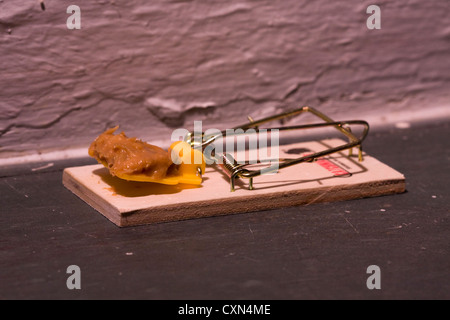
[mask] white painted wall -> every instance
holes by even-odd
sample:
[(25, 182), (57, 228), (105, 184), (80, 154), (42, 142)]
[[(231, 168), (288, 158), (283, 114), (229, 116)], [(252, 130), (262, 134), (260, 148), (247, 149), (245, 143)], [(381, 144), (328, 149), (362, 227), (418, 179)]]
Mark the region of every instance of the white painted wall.
[[(67, 148), (85, 148), (103, 129), (119, 124), (126, 133), (151, 141), (169, 141), (172, 130), (179, 127), (192, 128), (194, 120), (203, 120), (204, 124), (216, 128), (226, 128), (246, 121), (246, 115), (256, 118), (303, 105), (313, 106), (337, 119), (363, 118), (378, 124), (429, 116), (450, 117), (450, 13), (449, 0), (372, 1), (238, 0), (201, 1), (197, 0), (110, 0), (45, 0), (46, 11), (42, 11), (37, 0), (0, 0), (0, 158)], [(366, 26), (366, 9), (371, 3), (381, 7), (381, 30), (368, 30)], [(68, 30), (66, 26), (67, 8), (71, 3), (81, 7), (81, 30)]]

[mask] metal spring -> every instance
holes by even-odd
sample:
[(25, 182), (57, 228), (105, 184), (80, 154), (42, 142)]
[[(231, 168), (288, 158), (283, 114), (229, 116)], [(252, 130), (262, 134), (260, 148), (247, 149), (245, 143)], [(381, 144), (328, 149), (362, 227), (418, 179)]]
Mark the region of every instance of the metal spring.
[[(224, 153), (221, 158), (222, 162), (220, 166), (230, 179), (231, 192), (235, 191), (235, 179), (240, 177), (244, 173), (248, 172), (248, 170), (242, 168), (246, 165), (244, 164), (238, 164), (231, 154), (227, 153)], [(249, 177), (249, 189), (253, 191), (253, 177)]]
[(231, 154), (227, 153), (225, 153), (224, 155), (223, 153), (221, 160), (222, 160), (222, 164), (221, 165), (224, 170), (225, 168), (225, 171), (229, 177), (230, 177), (236, 174), (237, 170), (239, 170), (239, 166), (238, 164)]

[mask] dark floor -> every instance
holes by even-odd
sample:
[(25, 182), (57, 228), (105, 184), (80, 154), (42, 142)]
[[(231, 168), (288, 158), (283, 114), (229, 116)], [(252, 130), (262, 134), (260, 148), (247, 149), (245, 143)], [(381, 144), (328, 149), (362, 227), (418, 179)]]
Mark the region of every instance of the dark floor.
[[(411, 129), (372, 129), (364, 145), (366, 152), (405, 174), (407, 183), (407, 192), (403, 194), (335, 203), (329, 203), (260, 212), (128, 228), (118, 228), (63, 187), (61, 180), (63, 167), (93, 163), (90, 159), (62, 161), (47, 169), (32, 171), (38, 164), (0, 169), (1, 214), (0, 219), (0, 299), (450, 299), (450, 207), (449, 202), (450, 122), (412, 124)], [(381, 270), (381, 290), (369, 290), (366, 285), (367, 267), (376, 264)], [(78, 265), (81, 270), (81, 290), (68, 290), (66, 269), (71, 265)]]

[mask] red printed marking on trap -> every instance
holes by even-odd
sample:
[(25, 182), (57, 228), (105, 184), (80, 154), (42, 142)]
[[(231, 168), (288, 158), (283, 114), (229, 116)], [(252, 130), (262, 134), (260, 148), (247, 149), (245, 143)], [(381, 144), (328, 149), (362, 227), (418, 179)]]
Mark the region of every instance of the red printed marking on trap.
[(330, 160), (321, 158), (322, 159), (319, 159), (315, 162), (330, 172), (335, 176), (349, 176), (352, 174), (347, 171), (331, 161)]
[[(328, 159), (324, 158), (320, 158), (315, 161), (315, 163), (319, 165), (325, 169), (330, 172), (335, 176), (351, 176), (351, 173), (336, 164)], [(304, 156), (308, 156), (314, 154), (312, 153), (308, 153), (303, 155)]]

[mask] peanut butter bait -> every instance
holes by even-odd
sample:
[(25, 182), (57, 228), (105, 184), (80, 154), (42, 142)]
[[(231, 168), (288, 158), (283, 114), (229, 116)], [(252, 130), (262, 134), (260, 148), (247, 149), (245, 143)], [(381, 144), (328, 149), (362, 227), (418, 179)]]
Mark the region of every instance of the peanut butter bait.
[(175, 174), (177, 170), (177, 166), (173, 163), (169, 152), (161, 148), (144, 142), (136, 138), (129, 138), (122, 132), (116, 135), (113, 134), (119, 127), (115, 127), (107, 130), (99, 136), (96, 139), (91, 145), (89, 149), (89, 155), (108, 168), (112, 175), (121, 177), (125, 176), (144, 175), (151, 179), (160, 180), (169, 175)]

